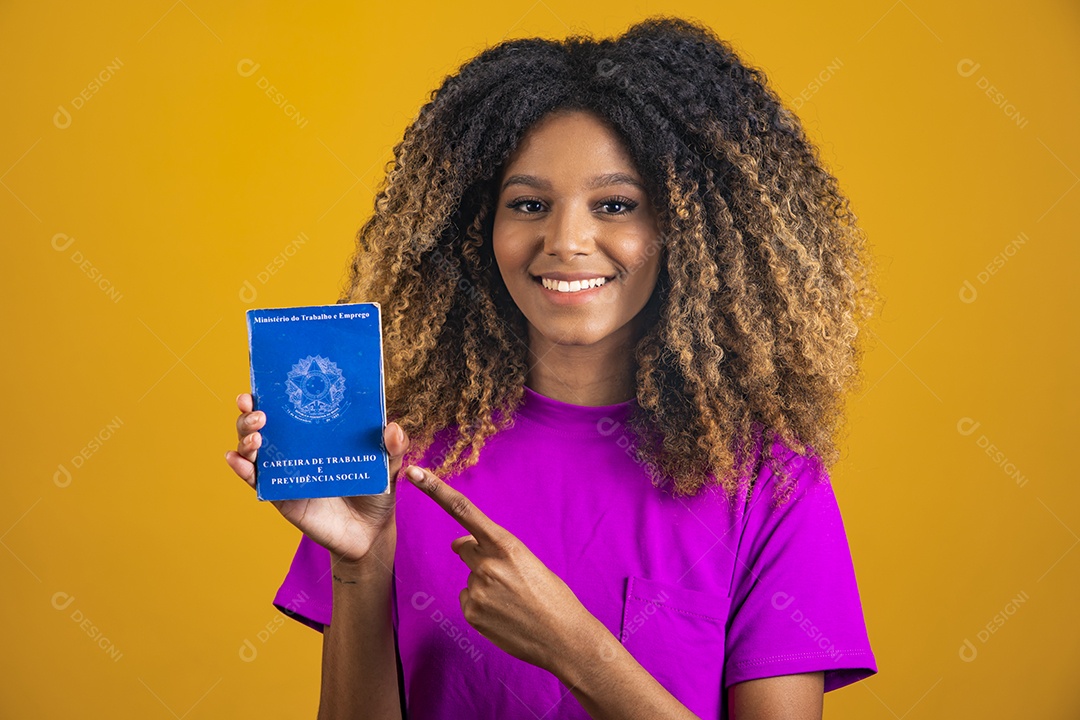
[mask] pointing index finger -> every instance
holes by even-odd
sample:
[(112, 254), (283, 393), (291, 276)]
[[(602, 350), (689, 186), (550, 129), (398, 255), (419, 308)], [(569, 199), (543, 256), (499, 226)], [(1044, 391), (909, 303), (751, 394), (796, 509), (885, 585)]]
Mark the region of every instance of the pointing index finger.
[(491, 520), (464, 495), (444, 482), (427, 470), (414, 465), (407, 468), (405, 474), (415, 485), (431, 497), (481, 544), (497, 544), (503, 528)]

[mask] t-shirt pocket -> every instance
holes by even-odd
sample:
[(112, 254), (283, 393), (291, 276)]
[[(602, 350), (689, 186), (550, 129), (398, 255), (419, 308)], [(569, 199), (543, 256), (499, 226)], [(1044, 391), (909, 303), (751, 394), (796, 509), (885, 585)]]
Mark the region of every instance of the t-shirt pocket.
[(718, 593), (695, 590), (670, 582), (630, 576), (626, 586), (620, 641), (642, 666), (668, 691), (701, 718), (718, 718), (720, 713), (725, 652), (725, 628), (731, 599)]

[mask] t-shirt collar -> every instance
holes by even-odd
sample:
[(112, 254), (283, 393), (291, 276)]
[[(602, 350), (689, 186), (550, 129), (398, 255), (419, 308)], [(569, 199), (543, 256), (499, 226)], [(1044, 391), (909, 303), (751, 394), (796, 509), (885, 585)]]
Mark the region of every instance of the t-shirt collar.
[(593, 406), (579, 405), (550, 398), (524, 386), (523, 400), (518, 410), (519, 415), (535, 422), (562, 430), (591, 431), (605, 434), (606, 429), (625, 422), (637, 406), (636, 398), (613, 404)]

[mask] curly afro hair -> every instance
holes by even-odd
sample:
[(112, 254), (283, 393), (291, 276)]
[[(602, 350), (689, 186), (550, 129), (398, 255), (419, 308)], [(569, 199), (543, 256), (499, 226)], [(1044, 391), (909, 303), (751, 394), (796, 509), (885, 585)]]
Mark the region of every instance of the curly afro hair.
[(653, 297), (643, 310), (650, 322), (634, 350), (637, 405), (628, 424), (636, 436), (635, 450), (658, 486), (689, 496), (708, 484), (722, 487), (729, 498), (748, 488), (765, 460), (779, 478), (773, 503), (783, 503), (795, 480), (772, 447), (781, 442), (801, 457), (815, 456), (827, 466), (839, 459), (834, 435), (843, 418), (844, 395), (860, 383), (858, 329), (874, 312), (877, 299), (864, 237), (852, 209), (793, 113), (786, 109), (761, 70), (748, 66), (708, 28), (686, 19), (657, 16), (632, 25), (618, 38), (514, 39), (485, 50), (445, 78), (406, 129), (375, 197), (373, 214), (360, 229), (340, 302), (378, 301), (383, 308), (387, 412), (411, 437), (406, 462), (417, 462), (441, 430), (457, 428), (433, 472), (444, 477), (475, 464), (487, 437), (513, 424), (513, 411), (522, 403), (527, 372), (526, 320), (510, 298), (493, 259), (492, 232), (497, 183), (505, 161), (532, 125), (554, 110), (588, 110), (609, 122), (625, 143), (657, 211), (665, 253)]

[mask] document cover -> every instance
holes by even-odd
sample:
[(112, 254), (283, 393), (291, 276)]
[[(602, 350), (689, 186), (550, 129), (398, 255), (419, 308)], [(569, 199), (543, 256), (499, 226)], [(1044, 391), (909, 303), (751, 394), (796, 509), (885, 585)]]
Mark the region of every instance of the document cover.
[(380, 308), (376, 302), (247, 310), (247, 321), (252, 394), (255, 409), (266, 413), (256, 460), (256, 488), (258, 500), (274, 500), (383, 494), (389, 492), (388, 458), (383, 443), (383, 430), (386, 425)]

